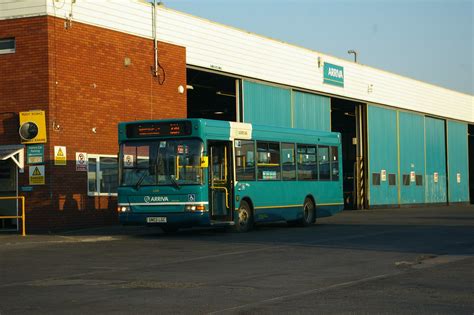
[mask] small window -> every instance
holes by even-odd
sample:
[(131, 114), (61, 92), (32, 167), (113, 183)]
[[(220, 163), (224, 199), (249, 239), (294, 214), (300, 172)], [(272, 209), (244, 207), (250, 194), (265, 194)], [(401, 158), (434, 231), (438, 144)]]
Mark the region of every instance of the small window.
[(298, 145), (297, 150), (298, 180), (318, 180), (318, 172), (316, 160), (316, 146), (310, 145)]
[(410, 175), (408, 174), (403, 174), (402, 181), (403, 179), (403, 185), (405, 186), (409, 186), (410, 184)]
[(416, 175), (416, 185), (418, 186), (422, 186), (423, 184), (423, 176), (421, 175)]
[(117, 191), (118, 181), (118, 160), (116, 156), (89, 156), (88, 161), (88, 195), (116, 195)]
[(338, 181), (339, 179), (339, 168), (338, 151), (338, 147), (332, 146), (331, 149), (331, 153), (330, 157), (331, 163), (331, 180), (334, 181)]
[(321, 180), (330, 180), (330, 173), (331, 175), (330, 167), (331, 161), (330, 163), (329, 148), (328, 146), (318, 146), (318, 158), (319, 178)]
[(0, 39), (0, 54), (16, 53), (15, 52), (16, 48), (15, 39), (16, 38), (8, 38), (4, 39)]
[(236, 174), (237, 180), (245, 181), (248, 180), (255, 180), (255, 145), (254, 141), (244, 140), (236, 140), (235, 144), (236, 166)]
[(389, 174), (388, 177), (388, 181), (390, 186), (395, 186), (396, 184), (396, 174)]
[(372, 185), (375, 186), (379, 186), (380, 184), (380, 173), (373, 173), (372, 176)]
[(281, 151), (282, 173), (282, 179), (285, 180), (295, 180), (296, 178), (296, 172), (295, 149), (295, 145), (290, 143), (282, 143), (281, 146)]
[(257, 140), (257, 172), (259, 180), (280, 180), (280, 156), (279, 143), (263, 142)]

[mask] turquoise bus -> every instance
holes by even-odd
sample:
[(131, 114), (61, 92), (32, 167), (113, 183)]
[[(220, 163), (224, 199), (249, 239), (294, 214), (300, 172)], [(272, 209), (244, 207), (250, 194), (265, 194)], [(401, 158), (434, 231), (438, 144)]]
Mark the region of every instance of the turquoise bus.
[(180, 228), (200, 226), (232, 226), (236, 231), (243, 232), (250, 230), (256, 223), (282, 221), (301, 226), (310, 226), (317, 218), (335, 214), (343, 209), (341, 138), (339, 133), (282, 128), (234, 122), (200, 119), (164, 120), (128, 122), (119, 124), (119, 170), (118, 209), (120, 223), (128, 224), (158, 225), (166, 232), (173, 232)]

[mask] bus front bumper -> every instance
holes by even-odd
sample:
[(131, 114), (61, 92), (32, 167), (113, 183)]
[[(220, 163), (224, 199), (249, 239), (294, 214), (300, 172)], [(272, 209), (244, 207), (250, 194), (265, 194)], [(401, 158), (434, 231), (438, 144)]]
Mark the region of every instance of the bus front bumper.
[(167, 225), (182, 228), (201, 226), (210, 226), (211, 222), (209, 212), (180, 212), (168, 213), (164, 212), (154, 213), (140, 213), (128, 212), (119, 214), (119, 223), (126, 225)]

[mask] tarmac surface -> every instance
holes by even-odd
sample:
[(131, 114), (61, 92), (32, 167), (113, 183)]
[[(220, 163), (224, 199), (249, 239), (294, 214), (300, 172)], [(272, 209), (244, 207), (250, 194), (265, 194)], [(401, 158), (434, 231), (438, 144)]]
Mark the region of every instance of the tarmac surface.
[(116, 226), (68, 232), (54, 235), (31, 235), (24, 237), (13, 234), (0, 234), (0, 314), (264, 314), (474, 314), (474, 207), (467, 206), (346, 211), (333, 217), (320, 219), (316, 225), (306, 228), (288, 227), (284, 224), (266, 225), (244, 234), (211, 229), (184, 230), (172, 235), (164, 235), (159, 228)]

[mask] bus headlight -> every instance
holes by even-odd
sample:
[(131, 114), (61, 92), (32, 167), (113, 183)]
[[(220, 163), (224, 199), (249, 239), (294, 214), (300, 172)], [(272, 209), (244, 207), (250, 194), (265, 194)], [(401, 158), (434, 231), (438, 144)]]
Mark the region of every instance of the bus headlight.
[(117, 209), (118, 212), (121, 213), (128, 212), (130, 211), (130, 207), (128, 206), (118, 206)]
[(186, 211), (195, 212), (202, 212), (206, 211), (206, 209), (205, 205), (186, 205), (185, 209)]

